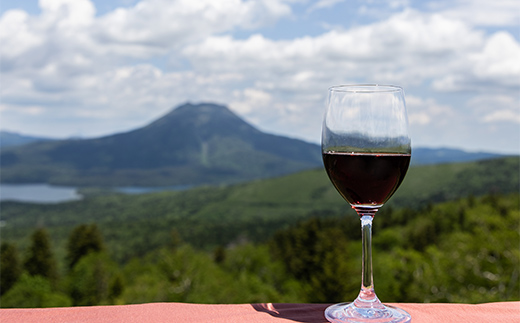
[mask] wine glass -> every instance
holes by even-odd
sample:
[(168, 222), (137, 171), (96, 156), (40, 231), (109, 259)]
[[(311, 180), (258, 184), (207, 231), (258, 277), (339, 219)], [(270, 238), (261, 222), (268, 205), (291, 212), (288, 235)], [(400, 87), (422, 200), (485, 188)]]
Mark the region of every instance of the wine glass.
[(331, 182), (342, 196), (360, 216), (362, 232), (362, 281), (360, 293), (353, 302), (336, 304), (328, 307), (325, 312), (325, 317), (331, 322), (411, 322), (411, 316), (402, 309), (382, 304), (375, 294), (373, 281), (371, 239), (372, 241), (372, 221), (375, 214), (398, 188), (406, 173), (410, 162), (411, 152), (411, 141), (409, 135), (404, 93), (401, 87), (388, 85), (362, 84), (334, 86), (329, 89), (327, 104), (322, 131), (322, 153), (324, 165)]

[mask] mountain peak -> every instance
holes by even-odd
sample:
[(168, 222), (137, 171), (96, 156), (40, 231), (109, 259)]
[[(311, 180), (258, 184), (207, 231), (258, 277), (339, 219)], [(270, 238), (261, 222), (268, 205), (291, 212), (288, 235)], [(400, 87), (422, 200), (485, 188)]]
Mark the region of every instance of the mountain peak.
[(188, 125), (197, 129), (207, 126), (217, 126), (222, 127), (222, 125), (229, 126), (236, 129), (236, 126), (250, 128), (250, 130), (255, 128), (245, 122), (228, 108), (226, 106), (210, 103), (193, 104), (188, 102), (175, 108), (165, 115), (152, 123), (148, 127), (153, 127), (176, 124), (182, 122), (185, 126)]
[(223, 111), (227, 111), (231, 112), (226, 106), (218, 104), (212, 103), (203, 102), (203, 103), (194, 104), (190, 102), (188, 102), (184, 104), (179, 106), (172, 111), (182, 111), (186, 110), (187, 111), (199, 111), (197, 112), (209, 111), (213, 109), (216, 110)]
[[(2, 157), (2, 179), (41, 182), (55, 182), (65, 168), (70, 176), (61, 179), (61, 184), (86, 185), (185, 185), (233, 182), (280, 175), (319, 166), (321, 162), (318, 146), (298, 140), (263, 133), (243, 120), (225, 106), (211, 103), (202, 103), (198, 104), (186, 103), (176, 108), (143, 128), (99, 138), (76, 141), (60, 141), (28, 150), (5, 151)], [(39, 169), (38, 177), (22, 178), (17, 169)]]
[(200, 115), (215, 115), (224, 114), (238, 118), (229, 108), (223, 105), (216, 104), (212, 103), (205, 103), (193, 104), (189, 102), (172, 109), (169, 113), (164, 116), (166, 117), (171, 115), (176, 116), (180, 116), (184, 117), (188, 114), (195, 115), (193, 114)]

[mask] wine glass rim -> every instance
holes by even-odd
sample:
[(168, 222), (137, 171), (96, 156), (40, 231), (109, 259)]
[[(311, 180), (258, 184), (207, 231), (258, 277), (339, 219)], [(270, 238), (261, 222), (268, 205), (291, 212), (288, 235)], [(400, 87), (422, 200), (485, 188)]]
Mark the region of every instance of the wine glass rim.
[(364, 93), (390, 92), (399, 92), (403, 90), (403, 88), (399, 86), (394, 85), (372, 84), (347, 84), (343, 85), (338, 85), (330, 87), (328, 91), (335, 92), (343, 92)]

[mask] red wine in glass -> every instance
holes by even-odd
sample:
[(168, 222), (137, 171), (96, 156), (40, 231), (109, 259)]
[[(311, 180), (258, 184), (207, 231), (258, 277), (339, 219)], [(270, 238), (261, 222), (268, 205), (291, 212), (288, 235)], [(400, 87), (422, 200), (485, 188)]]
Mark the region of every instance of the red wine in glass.
[(410, 161), (411, 154), (386, 154), (358, 153), (324, 152), (322, 155), (325, 168), (331, 181), (340, 194), (352, 205), (377, 206), (383, 205), (395, 192), (403, 180), (407, 171)]

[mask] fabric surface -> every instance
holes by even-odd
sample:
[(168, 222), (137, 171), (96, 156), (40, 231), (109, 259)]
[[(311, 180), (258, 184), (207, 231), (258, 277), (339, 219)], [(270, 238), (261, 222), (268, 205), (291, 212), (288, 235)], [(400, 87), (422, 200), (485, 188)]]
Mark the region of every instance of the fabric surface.
[[(19, 323), (35, 322), (44, 323), (122, 322), (127, 323), (148, 323), (173, 322), (177, 323), (194, 322), (220, 323), (243, 322), (257, 323), (280, 322), (327, 323), (322, 313), (329, 304), (281, 304), (273, 303), (251, 304), (215, 305), (179, 303), (152, 303), (135, 305), (78, 307), (36, 309), (0, 309), (0, 322)], [(402, 308), (411, 314), (413, 323), (456, 322), (470, 322), (474, 323), (485, 322), (520, 322), (520, 302), (501, 302), (472, 305), (462, 304), (390, 304)]]

